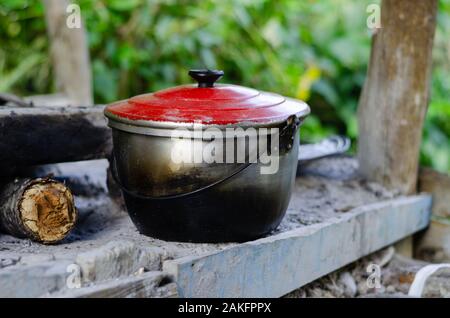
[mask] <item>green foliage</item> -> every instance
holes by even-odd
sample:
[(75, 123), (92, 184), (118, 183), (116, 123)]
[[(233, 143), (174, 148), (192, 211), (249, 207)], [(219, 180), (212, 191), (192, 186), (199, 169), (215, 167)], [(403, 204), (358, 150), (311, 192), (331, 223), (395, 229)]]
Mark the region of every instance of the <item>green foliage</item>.
[[(347, 134), (354, 140), (357, 136), (356, 107), (365, 76), (370, 52), (371, 34), (366, 25), (366, 6), (374, 0), (307, 0), (221, 0), (78, 0), (87, 27), (94, 79), (95, 99), (97, 103), (105, 103), (142, 93), (188, 82), (187, 69), (197, 67), (219, 68), (227, 72), (223, 82), (235, 83), (305, 99), (312, 107), (313, 115), (304, 123), (303, 139), (313, 141), (332, 133)], [(51, 92), (53, 86), (45, 31), (44, 12), (40, 1), (24, 0), (2, 0), (0, 8), (0, 90), (26, 95)], [(448, 36), (450, 29), (450, 0), (440, 0), (439, 25), (436, 36), (433, 77), (430, 108), (426, 123), (421, 157), (423, 162), (442, 170), (450, 171), (450, 46)]]
[(50, 64), (47, 58), (48, 49), (48, 45), (45, 33), (45, 22), (43, 18), (44, 13), (42, 5), (37, 1), (9, 0), (2, 0), (0, 7), (0, 91), (11, 91), (20, 94), (25, 94), (49, 91), (51, 87), (51, 83)]

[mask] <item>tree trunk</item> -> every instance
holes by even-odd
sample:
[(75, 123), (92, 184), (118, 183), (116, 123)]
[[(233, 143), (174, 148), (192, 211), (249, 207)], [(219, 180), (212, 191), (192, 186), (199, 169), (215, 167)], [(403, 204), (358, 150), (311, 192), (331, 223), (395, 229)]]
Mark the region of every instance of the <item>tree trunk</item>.
[(77, 213), (71, 191), (62, 183), (46, 178), (40, 179), (17, 179), (3, 186), (0, 192), (0, 228), (6, 233), (21, 238), (28, 238), (41, 243), (54, 243), (60, 241), (68, 234), (75, 224), (77, 217)]
[(79, 28), (70, 28), (67, 22), (69, 14), (77, 14), (73, 12), (67, 12), (67, 9), (71, 2), (68, 0), (44, 0), (46, 15), (47, 30), (51, 46), (51, 53), (53, 69), (58, 90), (66, 95), (76, 105), (93, 105), (92, 90), (92, 85), (90, 61), (85, 32), (83, 25)]
[(437, 0), (383, 0), (381, 14), (381, 28), (374, 37), (368, 74), (362, 93), (358, 112), (359, 128), (358, 156), (361, 174), (367, 178), (381, 183), (386, 187), (399, 189), (404, 194), (415, 193), (417, 186), (419, 153), (423, 125), (428, 103), (432, 48), (436, 22)]

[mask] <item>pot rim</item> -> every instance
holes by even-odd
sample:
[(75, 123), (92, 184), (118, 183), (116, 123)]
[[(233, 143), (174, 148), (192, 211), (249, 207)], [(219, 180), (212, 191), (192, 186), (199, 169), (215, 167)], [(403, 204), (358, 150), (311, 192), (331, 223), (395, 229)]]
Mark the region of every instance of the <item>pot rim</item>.
[[(300, 120), (300, 124), (310, 113), (310, 107), (305, 102), (291, 98), (286, 98), (286, 101), (303, 104), (302, 110), (285, 118), (271, 121), (269, 122), (253, 122), (249, 121), (232, 124), (221, 125), (198, 122), (185, 122), (163, 121), (142, 120), (128, 119), (109, 112), (107, 106), (104, 111), (104, 115), (108, 118), (108, 126), (112, 128), (131, 133), (154, 136), (169, 137), (173, 136), (173, 131), (177, 129), (186, 130), (192, 132), (196, 129), (206, 130), (211, 128), (215, 128), (224, 131), (228, 129), (243, 128), (243, 129), (250, 128), (274, 128), (284, 124), (290, 117), (295, 116)], [(124, 101), (119, 101), (119, 103)]]

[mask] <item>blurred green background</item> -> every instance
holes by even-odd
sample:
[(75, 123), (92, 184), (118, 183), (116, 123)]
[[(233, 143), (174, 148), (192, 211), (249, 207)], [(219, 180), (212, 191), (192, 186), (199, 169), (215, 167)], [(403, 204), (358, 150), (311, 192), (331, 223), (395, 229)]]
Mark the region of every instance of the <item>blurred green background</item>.
[[(366, 25), (368, 3), (380, 3), (373, 0), (230, 0), (224, 1), (202, 0), (78, 0), (87, 29), (93, 70), (95, 103), (103, 103), (191, 81), (187, 75), (187, 69), (195, 67), (221, 68), (227, 72), (223, 82), (240, 84), (304, 99), (311, 105), (313, 114), (305, 123), (302, 133), (305, 140), (314, 141), (333, 133), (346, 134), (354, 140), (357, 136), (356, 109), (369, 58), (371, 34)], [(45, 26), (43, 5), (37, 0), (2, 0), (0, 4), (0, 91), (12, 92), (21, 95), (46, 94), (54, 91)], [(439, 0), (438, 27), (435, 40), (431, 100), (426, 122), (421, 153), (422, 164), (432, 166), (441, 171), (450, 171), (450, 0)]]

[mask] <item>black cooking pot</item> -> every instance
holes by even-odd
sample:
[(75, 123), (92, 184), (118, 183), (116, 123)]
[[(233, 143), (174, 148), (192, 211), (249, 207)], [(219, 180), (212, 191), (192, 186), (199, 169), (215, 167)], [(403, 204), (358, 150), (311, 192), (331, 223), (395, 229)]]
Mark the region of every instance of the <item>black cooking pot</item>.
[(298, 156), (299, 138), (298, 129), (301, 122), (309, 114), (309, 108), (304, 102), (240, 86), (213, 84), (223, 75), (223, 71), (193, 70), (189, 74), (198, 81), (197, 85), (180, 86), (114, 103), (106, 107), (105, 114), (113, 131), (114, 155), (114, 172), (123, 192), (128, 213), (139, 231), (143, 234), (166, 240), (197, 242), (218, 242), (245, 241), (260, 237), (275, 229), (281, 221), (287, 208), (295, 178)]

